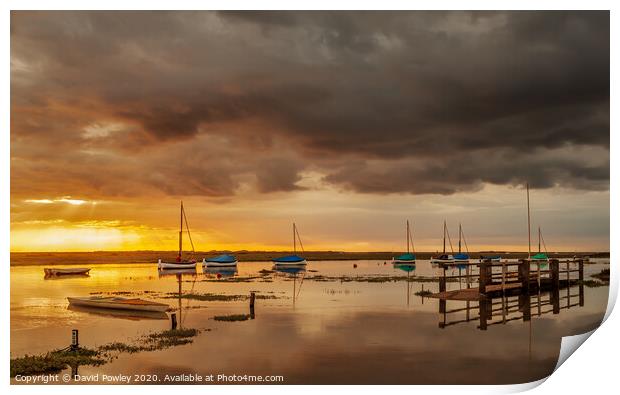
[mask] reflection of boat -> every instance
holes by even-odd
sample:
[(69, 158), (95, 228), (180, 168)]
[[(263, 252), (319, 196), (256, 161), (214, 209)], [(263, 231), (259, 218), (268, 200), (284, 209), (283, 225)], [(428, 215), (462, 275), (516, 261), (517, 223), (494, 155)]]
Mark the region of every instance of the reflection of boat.
[[(280, 273), (284, 276), (293, 278), (293, 304), (294, 306), (301, 290), (302, 283), (305, 277), (306, 270), (305, 266), (295, 265), (280, 265), (274, 264), (273, 268), (276, 273)], [(301, 277), (299, 289), (297, 289), (297, 277)]]
[(159, 270), (158, 273), (159, 277), (174, 276), (181, 274), (179, 275), (196, 275), (196, 270), (193, 268), (188, 268), (190, 269), (184, 268), (186, 269), (169, 269)]
[(446, 221), (444, 221), (443, 234), (443, 253), (435, 257), (431, 258), (431, 264), (450, 264), (454, 263), (454, 259), (453, 255), (446, 254), (446, 235), (450, 244), (452, 250), (452, 246), (447, 228)]
[(223, 254), (216, 257), (211, 258), (203, 259), (203, 266), (208, 267), (235, 267), (237, 264), (237, 259), (233, 255)]
[(296, 244), (297, 238), (299, 238), (299, 242), (303, 252), (303, 245), (299, 236), (295, 223), (293, 223), (293, 234), (294, 254), (273, 259), (275, 266), (284, 266), (288, 267), (295, 266), (305, 266), (307, 263), (305, 258), (296, 255)]
[(394, 264), (394, 268), (404, 271), (408, 273), (413, 271), (416, 269), (416, 265), (415, 264), (395, 263)]
[[(414, 244), (413, 243), (412, 234), (410, 230), (409, 222), (407, 219), (406, 223), (406, 227), (407, 253), (401, 255), (392, 259), (392, 263), (395, 265), (401, 264), (414, 265), (416, 260)], [(410, 242), (411, 244), (411, 248), (414, 253), (410, 253)]]
[(203, 272), (210, 275), (224, 277), (231, 277), (237, 274), (237, 267), (235, 266), (233, 267), (205, 267), (203, 268)]
[(190, 233), (189, 228), (182, 201), (181, 202), (180, 228), (179, 235), (179, 251), (177, 256), (176, 261), (170, 262), (166, 262), (159, 259), (158, 262), (158, 269), (187, 269), (196, 267), (196, 261), (193, 259), (183, 259), (182, 255), (183, 223), (184, 218), (189, 239), (192, 246), (192, 252), (194, 252), (194, 248)]
[(159, 311), (124, 310), (95, 307), (80, 305), (74, 305), (72, 304), (68, 306), (69, 310), (73, 311), (105, 316), (110, 316), (116, 318), (121, 318), (133, 320), (151, 319), (152, 320), (167, 320), (168, 316), (165, 312)]
[(275, 265), (274, 265), (273, 269), (277, 272), (288, 274), (293, 274), (295, 275), (301, 273), (305, 273), (306, 269), (304, 266), (296, 265), (289, 265), (277, 264)]
[(63, 280), (67, 279), (84, 278), (88, 278), (91, 276), (88, 274), (64, 274), (59, 276), (57, 275), (45, 274), (44, 279), (47, 280)]
[(462, 253), (462, 249), (461, 244), (463, 241), (465, 243), (466, 251), (468, 251), (467, 243), (466, 243), (464, 235), (461, 224), (459, 224), (459, 234), (458, 253), (454, 255), (454, 262), (458, 264), (469, 263), (469, 255), (464, 253)]
[(91, 269), (89, 268), (44, 268), (44, 273), (48, 276), (72, 275), (83, 275), (88, 274)]
[(67, 297), (69, 303), (75, 306), (83, 306), (107, 309), (130, 310), (146, 311), (165, 312), (170, 307), (166, 304), (135, 298), (109, 297), (93, 296), (91, 297)]

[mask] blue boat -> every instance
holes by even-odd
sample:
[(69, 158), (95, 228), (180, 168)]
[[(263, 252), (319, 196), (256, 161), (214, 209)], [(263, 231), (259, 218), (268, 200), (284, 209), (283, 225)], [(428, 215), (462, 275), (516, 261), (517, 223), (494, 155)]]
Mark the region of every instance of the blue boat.
[(459, 236), (458, 249), (458, 253), (453, 256), (454, 260), (455, 263), (460, 264), (469, 263), (469, 255), (461, 252), (461, 248), (462, 242), (465, 244), (466, 250), (467, 248), (467, 244), (465, 240), (464, 233), (463, 233), (461, 224), (459, 224)]
[(297, 255), (290, 255), (281, 257), (277, 258), (274, 258), (272, 261), (276, 263), (296, 263), (305, 262), (305, 259)]
[(299, 238), (299, 242), (303, 252), (303, 245), (299, 236), (295, 223), (293, 223), (293, 242), (294, 250), (292, 255), (289, 255), (272, 259), (276, 268), (291, 267), (298, 267), (307, 265), (306, 259), (297, 255), (296, 252), (297, 239)]
[(211, 258), (203, 258), (203, 266), (208, 267), (235, 267), (237, 264), (237, 259), (233, 255), (224, 254)]

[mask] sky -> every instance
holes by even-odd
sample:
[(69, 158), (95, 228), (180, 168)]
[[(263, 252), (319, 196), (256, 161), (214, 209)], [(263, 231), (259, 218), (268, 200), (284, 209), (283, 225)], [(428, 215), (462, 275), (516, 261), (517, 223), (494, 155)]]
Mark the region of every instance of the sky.
[(296, 221), (306, 250), (371, 251), (404, 251), (406, 219), (411, 221), (417, 251), (441, 250), (444, 219), (455, 242), (461, 222), (469, 250), (527, 250), (527, 213), (525, 183), (529, 183), (533, 234), (540, 225), (549, 251), (609, 251), (609, 13), (605, 11), (549, 12), (175, 12), (156, 11), (11, 12), (11, 251), (174, 250), (177, 246), (180, 200), (184, 203), (196, 250), (279, 250), (291, 248), (291, 222)]

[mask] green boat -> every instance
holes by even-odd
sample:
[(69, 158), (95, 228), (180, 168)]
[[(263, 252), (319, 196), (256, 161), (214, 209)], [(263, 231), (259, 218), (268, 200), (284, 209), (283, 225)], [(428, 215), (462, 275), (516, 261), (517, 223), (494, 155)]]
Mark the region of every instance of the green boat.
[[(415, 265), (416, 261), (415, 250), (413, 246), (413, 242), (408, 219), (406, 222), (406, 231), (407, 249), (407, 253), (401, 255), (392, 259), (392, 263), (396, 266), (397, 265)], [(410, 244), (412, 249), (414, 253), (410, 253)]]

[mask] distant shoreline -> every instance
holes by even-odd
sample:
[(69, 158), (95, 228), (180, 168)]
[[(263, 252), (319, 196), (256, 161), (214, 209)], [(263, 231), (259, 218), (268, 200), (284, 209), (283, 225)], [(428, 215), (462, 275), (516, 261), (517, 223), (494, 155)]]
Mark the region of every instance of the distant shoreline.
[[(94, 251), (90, 252), (10, 252), (10, 266), (58, 265), (79, 264), (93, 264), (114, 263), (118, 264), (133, 263), (155, 263), (159, 259), (175, 259), (177, 253), (173, 251)], [(300, 254), (310, 261), (335, 261), (358, 260), (371, 260), (386, 261), (391, 260), (394, 256), (402, 254), (402, 252), (350, 252), (328, 251), (310, 251)], [(230, 252), (235, 255), (239, 262), (260, 261), (270, 261), (274, 258), (285, 255), (292, 254), (292, 251), (203, 251), (194, 253), (194, 258), (199, 261), (204, 257), (208, 257)], [(565, 258), (576, 256), (587, 256), (595, 258), (610, 258), (610, 252), (548, 252), (549, 257)], [(527, 258), (527, 252), (504, 252), (487, 251), (483, 252), (469, 252), (470, 259), (477, 259), (482, 255), (500, 255), (504, 258), (509, 259)], [(416, 252), (417, 259), (430, 259), (437, 252)]]

